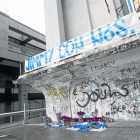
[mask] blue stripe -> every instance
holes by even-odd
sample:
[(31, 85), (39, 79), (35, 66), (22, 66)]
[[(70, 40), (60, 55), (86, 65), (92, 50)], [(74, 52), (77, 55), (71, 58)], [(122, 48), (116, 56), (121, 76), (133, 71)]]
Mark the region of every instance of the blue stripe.
[(130, 0), (127, 0), (129, 8), (131, 13), (133, 13), (133, 10)]

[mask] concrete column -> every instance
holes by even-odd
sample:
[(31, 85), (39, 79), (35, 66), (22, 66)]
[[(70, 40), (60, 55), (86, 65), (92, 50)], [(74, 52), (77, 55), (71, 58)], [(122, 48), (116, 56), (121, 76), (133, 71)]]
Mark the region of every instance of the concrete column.
[(64, 21), (65, 32), (65, 36), (66, 40), (69, 40), (76, 37), (81, 35), (85, 33), (90, 31), (92, 29), (91, 26), (91, 20), (90, 18), (88, 5), (86, 0), (62, 0), (63, 17)]
[(28, 92), (27, 85), (19, 85), (19, 95), (18, 96), (19, 100), (17, 101), (19, 101), (18, 106), (19, 104), (19, 110), (23, 110), (24, 106), (24, 101), (25, 103), (28, 99), (27, 94)]
[[(12, 87), (12, 81), (8, 80), (6, 80), (5, 83), (5, 101), (4, 112), (6, 113), (7, 112), (11, 112), (11, 105), (12, 101), (11, 103), (12, 95), (12, 91), (11, 93)], [(9, 117), (5, 117), (5, 123), (11, 122), (10, 121), (10, 117), (8, 116)]]
[(45, 24), (46, 32), (46, 49), (48, 49), (52, 47), (54, 47), (58, 45), (63, 42), (65, 42), (65, 34), (64, 29), (63, 18), (62, 11), (61, 0), (44, 0), (45, 12), (45, 22), (46, 26)]

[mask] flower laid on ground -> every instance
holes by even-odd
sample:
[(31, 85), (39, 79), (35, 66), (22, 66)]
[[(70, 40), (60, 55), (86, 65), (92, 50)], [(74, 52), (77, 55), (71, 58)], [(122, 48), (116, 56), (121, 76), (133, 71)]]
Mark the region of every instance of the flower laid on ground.
[(79, 117), (79, 121), (82, 122), (83, 122), (83, 116), (85, 113), (81, 111), (79, 112), (77, 112), (77, 114)]
[(63, 116), (62, 115), (61, 120), (63, 120), (64, 124), (65, 127), (70, 128), (71, 127), (71, 123), (72, 119), (71, 117)]
[(67, 122), (71, 122), (72, 120), (72, 118), (70, 117), (66, 117), (65, 120)]
[(48, 123), (52, 122), (51, 118), (46, 115), (47, 116), (42, 116), (42, 118), (44, 121), (45, 125), (48, 125)]
[(81, 111), (79, 112), (77, 112), (78, 117), (80, 115), (84, 115), (85, 113)]
[(72, 118), (71, 117), (63, 116), (62, 115), (61, 120), (62, 120), (66, 122), (71, 122), (72, 120)]
[(46, 126), (47, 126), (49, 122), (49, 118), (46, 114), (46, 116), (42, 116), (43, 119)]

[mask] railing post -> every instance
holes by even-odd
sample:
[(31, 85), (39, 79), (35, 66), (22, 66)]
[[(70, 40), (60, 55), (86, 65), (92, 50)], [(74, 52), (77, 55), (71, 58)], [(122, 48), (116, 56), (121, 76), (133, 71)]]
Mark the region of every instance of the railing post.
[(13, 121), (13, 116), (11, 114), (10, 119), (10, 123), (14, 122)]
[(27, 124), (26, 123), (26, 105), (24, 101), (24, 118), (23, 125)]

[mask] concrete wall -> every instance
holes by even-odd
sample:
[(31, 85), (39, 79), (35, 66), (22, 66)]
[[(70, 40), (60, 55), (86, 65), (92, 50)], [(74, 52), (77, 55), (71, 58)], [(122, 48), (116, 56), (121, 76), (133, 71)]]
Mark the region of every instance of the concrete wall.
[[(139, 55), (140, 47), (135, 49), (131, 50), (96, 60), (80, 65), (69, 69), (65, 69), (54, 74), (48, 76), (41, 79), (40, 83), (46, 86), (40, 87), (40, 91), (45, 95), (47, 106), (47, 113), (52, 119), (56, 119), (55, 113), (60, 112), (64, 115), (75, 117), (77, 117), (77, 111), (84, 111), (86, 115), (95, 117), (104, 115), (105, 116), (109, 116), (115, 119), (135, 119), (140, 117), (140, 110), (139, 77), (139, 72), (140, 60)], [(47, 15), (49, 13), (50, 18), (46, 17), (46, 36), (52, 39), (46, 47), (49, 48), (49, 45), (54, 47), (53, 43), (60, 44), (55, 40), (59, 40), (61, 44), (62, 43), (60, 40), (59, 28), (64, 25), (65, 42), (66, 41), (73, 38), (79, 35), (106, 24), (120, 17), (129, 13), (126, 6), (117, 17), (116, 9), (120, 7), (126, 0), (118, 1), (120, 0), (107, 0), (106, 2), (103, 0), (61, 0), (62, 6), (62, 10), (63, 16), (61, 19), (62, 24), (58, 21), (59, 17), (57, 13), (58, 9), (57, 10), (56, 4), (59, 0), (45, 0), (45, 14)], [(54, 27), (55, 23), (51, 23), (55, 21), (58, 25)], [(48, 32), (49, 27), (52, 33)], [(55, 36), (53, 33), (56, 32)], [(50, 10), (52, 12), (50, 15)]]
[(8, 17), (4, 16), (5, 15), (0, 14), (0, 49), (1, 49), (0, 53), (0, 57), (4, 56), (5, 54), (4, 55), (6, 49), (7, 51), (8, 49), (8, 38), (9, 26), (9, 22), (10, 22)]
[(88, 7), (86, 0), (62, 0), (62, 4), (63, 18), (64, 22), (65, 32), (66, 41), (71, 39), (84, 33), (91, 30), (91, 26), (89, 14)]
[(46, 31), (46, 39), (47, 45), (46, 43), (46, 48), (54, 47), (64, 42), (82, 34), (96, 28), (108, 23), (116, 19), (117, 17), (116, 12), (113, 1), (112, 0), (108, 0), (109, 12), (106, 4), (105, 1), (99, 0), (44, 0), (45, 4), (45, 11)]
[[(45, 11), (46, 31), (46, 40), (47, 44), (46, 45), (46, 49), (57, 46), (58, 45), (66, 41), (76, 37), (89, 31), (111, 22), (118, 18), (119, 18), (125, 15), (129, 14), (128, 6), (127, 5), (126, 0), (107, 0), (105, 3), (105, 0), (44, 0), (45, 6)], [(123, 4), (126, 4), (122, 7), (124, 8), (118, 10), (119, 14), (117, 14), (116, 9), (120, 8)]]
[(107, 7), (106, 2), (105, 4), (105, 0), (87, 0), (89, 10), (89, 14), (91, 19), (92, 29), (94, 29), (110, 22), (115, 20), (117, 18), (116, 14), (116, 10), (114, 6), (114, 4), (112, 0), (107, 0), (108, 8)]
[[(139, 64), (140, 66), (139, 56), (137, 52), (140, 49), (136, 49), (126, 53), (126, 52), (115, 55), (101, 59), (88, 63), (88, 66), (83, 67), (79, 67), (76, 71), (76, 74), (75, 74), (77, 78), (74, 78), (71, 87), (70, 97), (72, 112), (73, 117), (78, 115), (76, 115), (76, 113), (81, 110), (87, 113), (85, 114), (87, 115), (96, 117), (99, 116), (105, 116), (110, 117), (116, 119), (126, 119), (124, 120), (131, 119), (136, 119), (140, 118), (140, 99), (139, 76)], [(135, 56), (133, 56), (130, 54), (135, 54)], [(129, 56), (131, 55), (131, 59)]]
[(45, 25), (46, 31), (46, 47), (47, 49), (55, 46), (60, 44), (61, 43), (65, 41), (65, 37), (63, 21), (62, 10), (61, 4), (61, 0), (44, 0), (45, 10), (45, 17), (46, 27)]
[[(122, 119), (127, 120), (140, 119), (140, 69), (139, 71), (140, 65), (140, 59), (139, 55), (140, 47), (140, 41), (135, 41), (125, 45), (120, 46), (118, 51), (121, 50), (119, 53), (108, 56), (98, 59), (87, 62), (89, 63), (85, 63), (83, 58), (83, 64), (79, 65), (66, 69), (44, 76), (40, 79), (36, 81), (36, 88), (41, 91), (44, 95), (46, 100), (47, 114), (54, 120), (56, 120), (56, 113), (61, 111), (62, 115), (77, 117), (77, 111), (84, 111), (88, 117), (99, 117), (103, 116), (110, 117), (116, 119)], [(123, 49), (127, 47), (134, 48), (124, 52)]]

